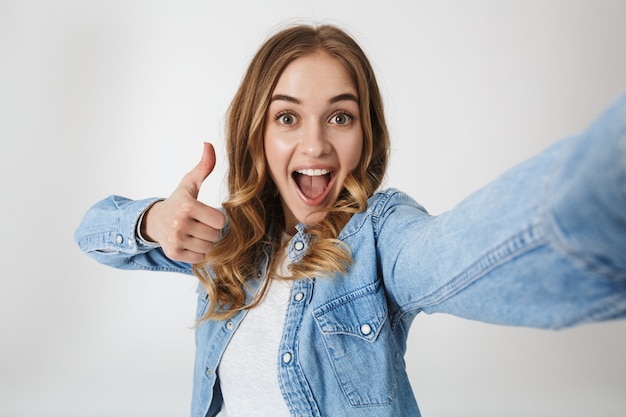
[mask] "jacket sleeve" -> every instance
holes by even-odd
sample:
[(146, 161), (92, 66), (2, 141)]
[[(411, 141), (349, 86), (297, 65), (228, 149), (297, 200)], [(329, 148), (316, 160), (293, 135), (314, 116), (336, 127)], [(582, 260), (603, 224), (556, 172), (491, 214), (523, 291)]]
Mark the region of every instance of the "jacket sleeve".
[(137, 230), (138, 222), (142, 215), (149, 207), (161, 199), (155, 198), (134, 201), (120, 196), (112, 195), (98, 202), (87, 211), (74, 235), (74, 240), (82, 251), (100, 263), (121, 269), (163, 271), (192, 274), (191, 265), (187, 263), (173, 261), (166, 256), (158, 244), (147, 242), (138, 237)]
[(401, 313), (412, 316), (420, 311), (431, 313), (440, 312), (491, 323), (537, 327), (558, 328), (586, 322), (626, 317), (626, 95), (583, 132), (554, 145), (542, 153), (512, 169), (466, 199), (453, 209), (439, 216), (425, 216), (406, 195), (395, 194), (379, 210), (378, 255), (388, 294)]

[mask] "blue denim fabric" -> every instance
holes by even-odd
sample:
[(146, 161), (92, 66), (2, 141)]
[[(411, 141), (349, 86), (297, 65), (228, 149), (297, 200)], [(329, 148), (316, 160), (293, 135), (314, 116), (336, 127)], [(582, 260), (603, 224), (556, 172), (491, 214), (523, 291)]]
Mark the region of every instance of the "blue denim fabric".
[[(448, 212), (434, 217), (408, 196), (392, 188), (373, 195), (365, 212), (353, 216), (339, 236), (351, 249), (355, 263), (345, 276), (317, 277), (294, 282), (276, 365), (282, 393), (293, 416), (420, 416), (405, 369), (406, 340), (411, 323), (418, 313), (446, 313), (491, 323), (548, 328), (561, 328), (587, 322), (626, 317), (626, 100), (625, 96), (582, 134), (559, 143), (508, 172)], [(169, 260), (157, 245), (146, 244), (136, 237), (137, 218), (155, 199), (135, 201), (113, 196), (90, 208), (74, 237), (82, 250), (102, 262), (118, 268), (170, 271), (191, 274), (190, 265)], [(222, 404), (216, 370), (225, 347), (245, 315), (245, 311), (227, 321), (207, 321), (197, 328), (192, 416), (215, 416)], [(289, 257), (296, 261), (308, 248), (308, 236), (301, 225), (289, 246)], [(200, 285), (198, 292), (197, 318), (203, 316), (208, 304), (206, 292)], [(250, 281), (254, 292), (265, 273), (268, 263), (267, 255)]]

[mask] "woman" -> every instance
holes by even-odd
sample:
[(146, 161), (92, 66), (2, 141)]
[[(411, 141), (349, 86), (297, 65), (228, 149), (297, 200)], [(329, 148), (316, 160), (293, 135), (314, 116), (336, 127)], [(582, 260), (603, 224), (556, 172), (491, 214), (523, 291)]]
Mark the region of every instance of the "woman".
[(295, 26), (279, 32), (264, 43), (253, 59), (230, 107), (226, 132), (229, 163), (228, 196), (221, 211), (197, 202), (198, 190), (216, 162), (212, 147), (206, 143), (202, 161), (187, 175), (169, 198), (134, 201), (113, 195), (89, 209), (75, 235), (81, 249), (99, 261), (119, 268), (175, 271), (195, 275), (200, 279), (197, 313), (196, 352), (192, 416), (419, 416), (403, 360), (410, 324), (419, 312), (443, 312), (492, 323), (555, 328), (625, 316), (626, 306), (626, 100), (622, 99), (582, 135), (559, 143), (507, 173), (448, 212), (436, 218), (400, 190), (378, 190), (386, 170), (389, 145), (381, 98), (372, 68), (362, 50), (346, 33), (332, 26)]

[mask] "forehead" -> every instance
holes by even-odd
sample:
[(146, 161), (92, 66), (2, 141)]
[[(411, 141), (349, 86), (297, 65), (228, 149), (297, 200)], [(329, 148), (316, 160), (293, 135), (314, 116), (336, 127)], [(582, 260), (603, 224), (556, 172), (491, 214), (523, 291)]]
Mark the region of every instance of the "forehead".
[(287, 94), (302, 98), (310, 97), (310, 98), (327, 95), (333, 95), (349, 93), (357, 95), (356, 87), (351, 75), (342, 63), (336, 58), (325, 52), (317, 52), (296, 59), (289, 64), (284, 70), (280, 76), (274, 90), (274, 94)]

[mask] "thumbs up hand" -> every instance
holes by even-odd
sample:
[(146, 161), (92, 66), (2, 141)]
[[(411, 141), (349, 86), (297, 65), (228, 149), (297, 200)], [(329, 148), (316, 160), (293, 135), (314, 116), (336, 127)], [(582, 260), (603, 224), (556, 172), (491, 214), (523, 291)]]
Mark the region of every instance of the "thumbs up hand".
[(167, 256), (172, 260), (193, 263), (201, 262), (214, 243), (220, 236), (220, 230), (224, 227), (226, 219), (222, 212), (197, 200), (201, 185), (214, 168), (216, 158), (213, 146), (205, 142), (201, 161), (189, 172), (185, 175), (170, 197), (151, 206), (145, 214), (141, 227), (141, 233), (147, 239), (159, 243)]

